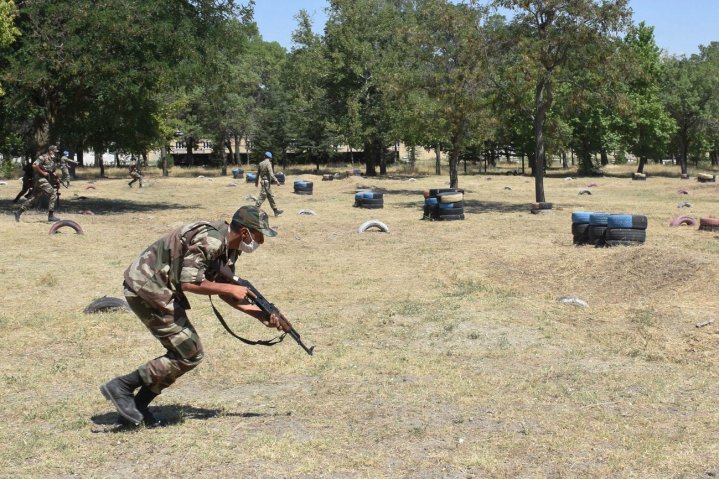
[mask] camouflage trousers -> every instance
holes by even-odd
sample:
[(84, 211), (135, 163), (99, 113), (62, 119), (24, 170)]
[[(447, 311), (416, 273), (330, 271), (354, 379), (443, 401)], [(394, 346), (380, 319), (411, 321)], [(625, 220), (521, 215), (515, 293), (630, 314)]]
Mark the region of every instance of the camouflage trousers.
[(69, 179), (70, 177), (69, 172), (69, 168), (66, 166), (62, 166), (61, 169), (62, 174), (61, 181), (65, 185), (69, 186)]
[(143, 179), (142, 175), (135, 171), (129, 173), (132, 179), (129, 183), (130, 185), (134, 183), (139, 180), (140, 187), (144, 186), (143, 185)]
[(48, 207), (48, 211), (54, 211), (57, 200), (57, 191), (46, 179), (39, 179), (33, 189), (33, 194), (31, 198), (24, 200), (19, 209), (23, 212), (34, 207), (43, 195), (47, 195), (49, 198)]
[(173, 314), (169, 314), (153, 306), (147, 301), (125, 286), (124, 294), (129, 306), (166, 350), (165, 355), (156, 358), (139, 367), (139, 373), (143, 381), (153, 392), (160, 394), (162, 390), (173, 384), (180, 376), (193, 369), (202, 361), (204, 355), (203, 348), (197, 333), (187, 317), (185, 309), (175, 302)]
[(271, 181), (263, 179), (261, 182), (261, 189), (259, 197), (254, 205), (259, 208), (267, 198), (273, 211), (277, 211), (277, 206), (271, 191)]

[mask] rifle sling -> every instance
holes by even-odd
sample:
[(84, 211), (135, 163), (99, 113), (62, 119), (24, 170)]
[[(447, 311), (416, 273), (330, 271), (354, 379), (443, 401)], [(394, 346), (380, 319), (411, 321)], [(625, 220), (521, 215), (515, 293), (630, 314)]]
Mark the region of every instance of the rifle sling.
[(238, 335), (233, 331), (229, 327), (220, 313), (216, 308), (212, 300), (212, 296), (209, 296), (210, 302), (215, 315), (221, 324), (228, 333), (232, 336), (244, 343), (252, 346), (256, 345), (269, 346), (273, 346), (283, 341), (287, 333), (284, 333), (272, 339), (268, 340), (262, 340), (254, 341), (243, 338)]

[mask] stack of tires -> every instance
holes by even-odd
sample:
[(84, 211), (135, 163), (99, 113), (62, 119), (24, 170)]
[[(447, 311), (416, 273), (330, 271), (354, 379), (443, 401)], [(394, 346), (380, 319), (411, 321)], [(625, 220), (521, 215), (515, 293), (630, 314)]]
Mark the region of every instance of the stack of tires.
[(237, 168), (232, 170), (233, 179), (241, 179), (244, 173), (242, 169)]
[(280, 173), (275, 174), (275, 178), (276, 177), (279, 184), (284, 185), (286, 181), (286, 177), (284, 173), (282, 172), (278, 172)]
[(581, 211), (572, 213), (572, 224), (573, 244), (578, 245), (590, 244), (596, 246), (634, 245), (644, 243), (646, 239), (647, 217), (641, 215), (615, 214), (588, 212)]
[(634, 180), (645, 181), (647, 178), (646, 174), (642, 173), (634, 172), (632, 178)]
[(355, 201), (354, 206), (356, 207), (370, 209), (383, 209), (383, 193), (378, 192), (374, 192), (366, 190), (360, 190), (355, 193)]
[(301, 180), (296, 180), (294, 183), (294, 193), (301, 195), (313, 195), (313, 184), (311, 181)]
[(464, 209), (464, 190), (453, 188), (444, 188), (442, 189), (431, 189), (425, 193), (424, 215), (423, 219), (442, 221), (465, 220)]
[(334, 175), (332, 174), (323, 174), (322, 179), (322, 181), (333, 181), (334, 179)]
[(625, 245), (633, 245), (645, 243), (646, 238), (646, 231), (648, 224), (647, 217), (642, 215), (618, 214), (613, 214), (608, 216), (606, 230), (604, 234), (604, 241), (608, 246)]
[(572, 224), (573, 244), (580, 245), (589, 244), (589, 239), (588, 234), (590, 217), (594, 213), (590, 212), (579, 211), (579, 212), (572, 212)]
[(716, 182), (716, 175), (704, 174), (698, 174), (697, 177), (697, 181), (702, 182)]
[(257, 175), (256, 173), (247, 173), (245, 177), (247, 183), (253, 183), (256, 181)]

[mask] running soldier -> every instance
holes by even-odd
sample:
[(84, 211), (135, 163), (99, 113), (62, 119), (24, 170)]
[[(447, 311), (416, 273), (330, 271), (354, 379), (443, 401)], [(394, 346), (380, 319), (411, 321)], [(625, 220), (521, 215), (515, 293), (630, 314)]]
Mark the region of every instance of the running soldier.
[(204, 295), (216, 294), (233, 307), (262, 321), (266, 326), (280, 328), (280, 319), (273, 314), (267, 321), (259, 308), (246, 300), (253, 297), (246, 287), (215, 281), (219, 261), (227, 263), (234, 272), (237, 259), (241, 252), (251, 253), (264, 243), (265, 236), (274, 237), (278, 233), (269, 227), (267, 214), (256, 207), (243, 206), (233, 214), (231, 223), (198, 221), (173, 230), (148, 247), (124, 272), (124, 294), (130, 307), (166, 350), (166, 355), (151, 360), (131, 373), (111, 380), (100, 388), (103, 395), (114, 404), (123, 422), (154, 427), (164, 425), (149, 412), (149, 403), (178, 378), (198, 365), (203, 358), (203, 348), (198, 335), (185, 312), (191, 307), (185, 293)]
[(261, 191), (259, 197), (254, 205), (259, 208), (267, 198), (276, 217), (281, 215), (284, 211), (276, 207), (277, 206), (271, 191), (271, 184), (274, 183), (280, 186), (280, 184), (274, 174), (271, 161), (273, 153), (269, 152), (265, 152), (265, 159), (258, 164), (258, 172), (256, 176), (255, 183), (256, 188), (260, 182), (261, 184)]
[(46, 196), (49, 198), (48, 207), (48, 222), (55, 222), (61, 220), (54, 216), (54, 210), (58, 197), (58, 193), (59, 183), (51, 185), (51, 181), (55, 182), (58, 180), (54, 177), (54, 173), (56, 166), (54, 159), (55, 155), (58, 150), (55, 145), (51, 145), (48, 149), (47, 153), (39, 156), (37, 160), (33, 163), (34, 177), (33, 193), (31, 199), (25, 199), (21, 204), (19, 209), (14, 212), (15, 219), (18, 223), (22, 214), (28, 209), (34, 207), (42, 196)]
[(133, 156), (130, 163), (129, 168), (129, 175), (133, 178), (128, 184), (129, 187), (132, 187), (133, 183), (139, 180), (139, 187), (142, 188), (143, 184), (143, 178), (141, 174), (138, 166), (137, 161)]
[(69, 187), (70, 181), (69, 183), (70, 176), (69, 172), (68, 163), (76, 167), (78, 164), (77, 162), (69, 158), (69, 151), (63, 151), (63, 155), (59, 160), (61, 172), (62, 172), (62, 176), (60, 180), (63, 185), (67, 188)]

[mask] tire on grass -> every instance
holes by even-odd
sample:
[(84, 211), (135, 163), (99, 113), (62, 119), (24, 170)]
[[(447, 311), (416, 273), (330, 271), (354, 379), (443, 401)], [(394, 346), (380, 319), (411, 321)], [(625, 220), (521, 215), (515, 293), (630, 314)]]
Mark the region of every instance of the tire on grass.
[(640, 229), (618, 228), (607, 228), (605, 232), (604, 238), (609, 245), (613, 244), (609, 241), (631, 242), (638, 243), (644, 243), (646, 239), (646, 230)]
[(692, 226), (697, 226), (697, 220), (690, 216), (682, 215), (678, 216), (671, 220), (670, 226), (679, 226), (683, 225)]
[(377, 228), (380, 232), (389, 233), (389, 229), (386, 224), (377, 220), (370, 220), (363, 223), (358, 229), (358, 233), (362, 233), (366, 232), (370, 228)]
[(121, 310), (131, 311), (131, 310), (128, 304), (125, 300), (120, 298), (104, 296), (91, 302), (83, 311), (86, 314), (92, 314), (94, 313)]
[(54, 223), (51, 227), (48, 233), (49, 235), (56, 234), (60, 228), (64, 227), (68, 227), (74, 230), (78, 234), (82, 235), (84, 232), (81, 226), (76, 222), (72, 220), (61, 220)]

